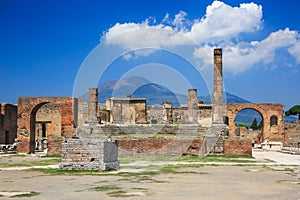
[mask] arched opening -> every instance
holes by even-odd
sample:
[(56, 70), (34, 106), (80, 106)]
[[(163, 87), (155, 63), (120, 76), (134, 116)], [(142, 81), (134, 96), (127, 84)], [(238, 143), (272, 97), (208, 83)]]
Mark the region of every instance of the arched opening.
[(277, 126), (278, 124), (278, 117), (274, 115), (273, 114), (270, 118), (270, 126)]
[(61, 136), (61, 114), (59, 109), (55, 104), (47, 102), (44, 102), (39, 104), (32, 110), (30, 120), (31, 120), (30, 137), (30, 153), (39, 152), (47, 152), (49, 141), (58, 136)]
[(238, 112), (235, 118), (235, 122), (236, 128), (235, 132), (236, 136), (243, 136), (251, 138), (253, 143), (257, 143), (259, 144), (262, 142), (263, 138), (263, 125), (264, 123), (262, 114), (258, 111), (249, 107)]
[(229, 123), (229, 118), (230, 117), (226, 116), (224, 118), (224, 125), (225, 123), (228, 127)]

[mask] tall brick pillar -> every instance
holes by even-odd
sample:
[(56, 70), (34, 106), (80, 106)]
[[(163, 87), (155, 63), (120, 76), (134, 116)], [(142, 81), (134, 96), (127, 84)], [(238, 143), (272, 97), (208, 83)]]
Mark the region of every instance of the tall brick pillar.
[(97, 117), (98, 98), (98, 88), (89, 88), (88, 105), (88, 122), (98, 122)]
[(196, 123), (197, 121), (198, 102), (197, 95), (197, 89), (189, 89), (188, 92), (188, 112), (189, 122)]
[(218, 49), (214, 49), (214, 83), (213, 98), (214, 102), (213, 117), (213, 124), (222, 124), (224, 123), (223, 119), (224, 113), (223, 94), (223, 77), (222, 62), (222, 49), (220, 48), (216, 48)]

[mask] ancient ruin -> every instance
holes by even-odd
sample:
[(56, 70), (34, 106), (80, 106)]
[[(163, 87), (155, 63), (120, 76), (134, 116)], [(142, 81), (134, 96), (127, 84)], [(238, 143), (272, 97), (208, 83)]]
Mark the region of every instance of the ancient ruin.
[(0, 152), (5, 152), (3, 153), (11, 152), (15, 152), (16, 148), (16, 145), (14, 144), (17, 134), (17, 106), (12, 104), (4, 103), (0, 103)]
[[(1, 104), (0, 127), (0, 143), (4, 145), (12, 144), (17, 145), (17, 153), (26, 153), (45, 152), (49, 154), (63, 154), (64, 163), (61, 168), (84, 168), (93, 169), (101, 166), (102, 169), (114, 168), (118, 166), (117, 155), (132, 154), (172, 155), (179, 154), (199, 155), (211, 152), (229, 154), (251, 154), (251, 147), (257, 143), (263, 148), (273, 150), (280, 149), (284, 146), (290, 145), (289, 138), (295, 145), (300, 138), (295, 130), (297, 126), (286, 126), (284, 121), (283, 104), (267, 104), (263, 103), (257, 104), (248, 103), (238, 104), (224, 104), (223, 98), (222, 49), (214, 49), (214, 79), (213, 104), (205, 104), (197, 100), (197, 89), (191, 89), (187, 90), (188, 102), (179, 106), (175, 106), (170, 102), (164, 102), (160, 105), (147, 105), (147, 98), (135, 98), (130, 94), (123, 98), (111, 97), (103, 104), (98, 103), (98, 88), (89, 88), (89, 99), (87, 103), (82, 98), (66, 97), (20, 97), (17, 105)], [(236, 125), (236, 117), (239, 112), (246, 109), (252, 109), (258, 112), (262, 117), (262, 129), (257, 131), (247, 130)], [(129, 137), (117, 137), (126, 133)], [(78, 152), (78, 144), (83, 150)], [(80, 158), (76, 158), (76, 154), (82, 154)], [(73, 160), (81, 160), (79, 165)], [(145, 135), (138, 138), (134, 135)], [(108, 154), (111, 160), (106, 160)]]
[(72, 137), (65, 139), (62, 144), (62, 161), (60, 167), (61, 169), (94, 170), (99, 170), (97, 169), (106, 170), (115, 169), (119, 167), (118, 156), (118, 152), (117, 141), (113, 141), (107, 137), (103, 134), (99, 134), (98, 131), (102, 129), (98, 126), (97, 112), (98, 106), (98, 88), (89, 88), (88, 107), (88, 113), (87, 122), (81, 124), (76, 128), (75, 133)]
[[(48, 154), (61, 154), (61, 143), (65, 137), (73, 137), (76, 123), (78, 99), (71, 97), (20, 97), (18, 100), (18, 123), (17, 138), (18, 142), (17, 151), (19, 153), (33, 153), (39, 148), (38, 145), (42, 138), (47, 139), (42, 142), (47, 144)], [(40, 131), (39, 127), (41, 127), (41, 131)], [(50, 104), (50, 106), (45, 106)]]

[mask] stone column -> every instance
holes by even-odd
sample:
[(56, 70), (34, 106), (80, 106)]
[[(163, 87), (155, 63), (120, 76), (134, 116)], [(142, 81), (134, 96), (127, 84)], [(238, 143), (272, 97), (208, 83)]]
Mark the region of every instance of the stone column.
[(223, 77), (222, 63), (222, 49), (220, 48), (216, 49), (214, 49), (214, 83), (213, 98), (214, 102), (213, 107), (214, 107), (213, 112), (213, 124), (222, 124), (224, 123), (223, 118), (224, 113), (223, 94)]
[(98, 122), (97, 117), (98, 100), (98, 88), (89, 88), (88, 105), (88, 122)]
[(163, 102), (163, 121), (166, 123), (171, 123), (173, 122), (172, 115), (172, 102)]
[(197, 95), (197, 89), (189, 89), (188, 92), (188, 114), (189, 122), (196, 123), (197, 121), (198, 102)]

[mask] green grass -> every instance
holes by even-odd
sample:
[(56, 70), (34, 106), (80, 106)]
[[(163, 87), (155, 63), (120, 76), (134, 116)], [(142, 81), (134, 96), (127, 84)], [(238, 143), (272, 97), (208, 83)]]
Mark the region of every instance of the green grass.
[(116, 190), (120, 190), (121, 188), (115, 185), (102, 185), (104, 186), (99, 186), (91, 188), (90, 190), (93, 191), (107, 191)]
[(42, 172), (47, 174), (58, 175), (111, 175), (106, 172), (108, 171), (98, 170), (65, 170), (61, 169), (47, 168), (34, 168), (27, 171), (37, 171)]
[(116, 185), (102, 185), (104, 186), (100, 186), (94, 187), (88, 190), (92, 191), (103, 192), (107, 192), (106, 194), (110, 197), (127, 197), (138, 196), (133, 194), (128, 193), (118, 186)]
[(29, 193), (27, 193), (15, 195), (10, 197), (11, 198), (27, 197), (31, 197), (39, 195), (41, 193), (32, 191)]
[(243, 163), (252, 163), (256, 162), (253, 158), (252, 156), (246, 155), (236, 156), (232, 155), (228, 156), (222, 155), (207, 155), (207, 156), (200, 157), (202, 156), (183, 156), (178, 159), (178, 161), (193, 162), (224, 162)]
[(53, 165), (58, 164), (62, 161), (59, 159), (47, 159), (43, 160), (29, 161), (13, 162), (5, 162), (0, 163), (0, 167), (2, 168), (15, 167), (25, 167), (40, 166)]
[(55, 154), (51, 155), (43, 155), (39, 157), (43, 158), (61, 158), (61, 154)]
[(231, 162), (248, 163), (252, 163), (256, 162), (252, 156), (248, 155), (243, 155), (237, 156), (231, 155), (227, 156), (223, 155), (208, 155), (206, 156), (183, 156), (179, 157), (173, 156), (119, 156), (119, 159), (120, 163), (125, 164), (132, 163), (136, 161), (140, 161), (159, 162), (177, 161), (190, 162)]

